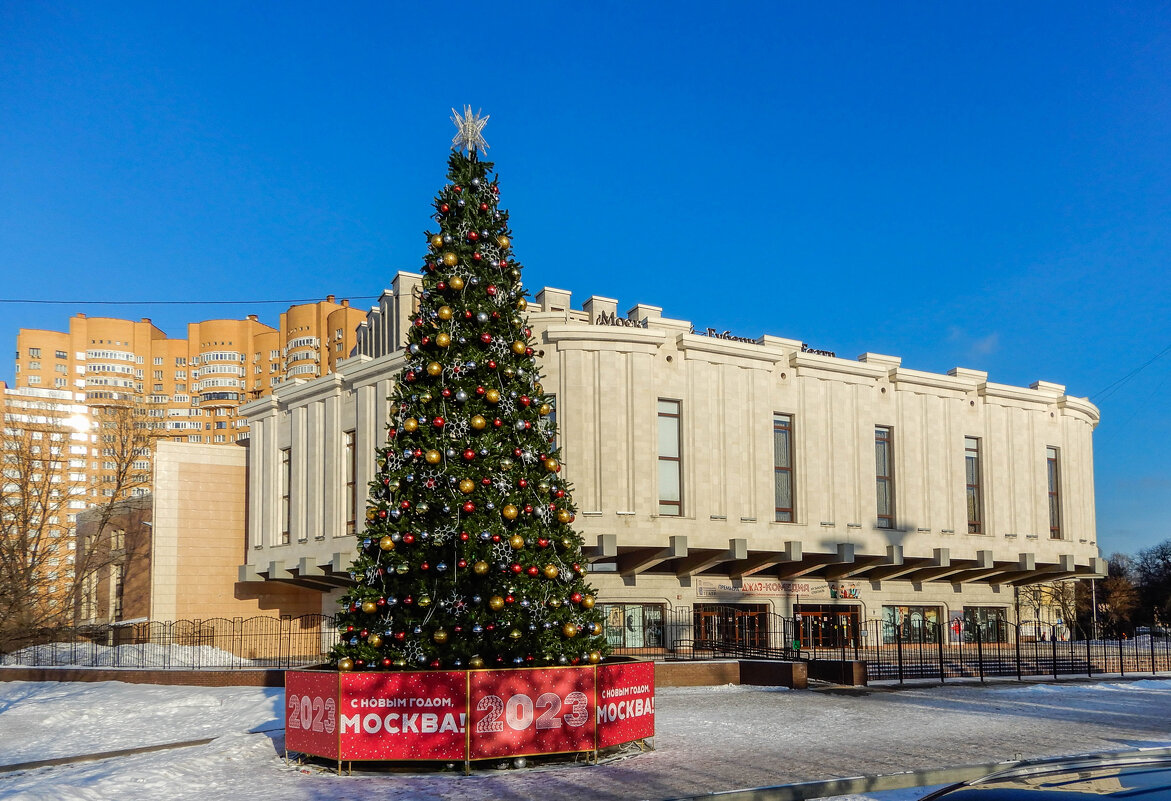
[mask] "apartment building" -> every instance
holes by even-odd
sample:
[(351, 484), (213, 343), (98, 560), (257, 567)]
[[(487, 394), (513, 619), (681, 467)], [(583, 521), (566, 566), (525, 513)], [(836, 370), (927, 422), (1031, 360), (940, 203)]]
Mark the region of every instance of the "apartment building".
[[(320, 377), (354, 349), (357, 327), (366, 314), (331, 296), (322, 302), (294, 305), (281, 315), (277, 328), (261, 322), (257, 316), (188, 323), (185, 338), (171, 338), (148, 318), (132, 320), (74, 314), (66, 330), (22, 329), (18, 332), (14, 386), (3, 391), (5, 430), (19, 434), (33, 425), (61, 430), (77, 453), (71, 453), (64, 476), (69, 481), (71, 509), (58, 517), (65, 537), (75, 547), (73, 529), (79, 510), (150, 492), (153, 454), (157, 441), (228, 446), (246, 436), (246, 424), (235, 412), (243, 402), (268, 395), (279, 385)], [(61, 570), (60, 586), (75, 577)]]

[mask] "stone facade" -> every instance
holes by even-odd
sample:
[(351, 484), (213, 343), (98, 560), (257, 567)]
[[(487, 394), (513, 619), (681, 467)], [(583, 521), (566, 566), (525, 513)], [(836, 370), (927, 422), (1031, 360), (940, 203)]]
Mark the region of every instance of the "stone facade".
[[(1027, 388), (995, 384), (982, 371), (957, 368), (944, 375), (903, 368), (900, 358), (870, 353), (849, 360), (777, 336), (741, 337), (662, 316), (661, 308), (639, 304), (621, 317), (616, 300), (594, 296), (573, 310), (568, 292), (545, 288), (529, 308), (546, 390), (554, 395), (566, 477), (571, 481), (600, 603), (671, 607), (736, 602), (790, 616), (797, 603), (839, 605), (864, 622), (929, 606), (941, 623), (965, 608), (1012, 610), (1006, 619), (1017, 620), (1016, 586), (1098, 574), (1091, 438), (1099, 413), (1086, 399), (1066, 395), (1062, 385), (1039, 381)], [(403, 362), (401, 349), (419, 276), (401, 272), (358, 330), (356, 355), (317, 380), (284, 387), (239, 409), (249, 428), (248, 548), (240, 579), (290, 582), (326, 592), (324, 611), (330, 612), (355, 548), (349, 533), (361, 523), (375, 449), (383, 440), (391, 385)], [(877, 447), (883, 446), (887, 467), (876, 477)], [(681, 493), (663, 489), (678, 476)], [(894, 501), (879, 507), (882, 490)]]

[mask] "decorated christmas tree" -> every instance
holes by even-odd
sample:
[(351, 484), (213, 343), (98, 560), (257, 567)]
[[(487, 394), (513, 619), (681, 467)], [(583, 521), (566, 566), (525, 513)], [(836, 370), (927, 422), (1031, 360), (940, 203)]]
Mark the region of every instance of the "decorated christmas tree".
[(581, 536), (571, 528), (576, 512), (555, 443), (553, 399), (543, 392), (527, 316), (520, 264), (513, 258), (507, 212), (498, 207), (499, 190), (492, 163), (478, 159), (478, 151), (488, 149), (481, 132), (487, 120), (465, 107), (464, 116), (452, 111), (458, 131), (449, 163), (446, 183), (434, 200), (438, 232), (429, 232), (419, 306), (407, 336), (405, 362), (392, 395), (386, 446), (377, 450), (377, 474), (370, 486), (365, 529), (358, 534), (358, 555), (350, 570), (355, 583), (344, 597), (338, 621), (341, 640), (332, 652), (338, 670), (510, 667), (598, 663), (606, 651), (600, 613), (587, 580)]

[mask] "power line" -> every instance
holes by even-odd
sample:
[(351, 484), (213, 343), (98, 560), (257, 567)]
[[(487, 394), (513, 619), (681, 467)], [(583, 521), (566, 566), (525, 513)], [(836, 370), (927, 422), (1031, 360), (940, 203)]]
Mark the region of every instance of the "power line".
[(1165, 356), (1171, 352), (1171, 345), (1169, 345), (1153, 357), (1121, 378), (1090, 396), (1095, 403), (1099, 403), (1109, 397), (1116, 392), (1125, 384), (1149, 366)]
[[(110, 305), (114, 306), (171, 305), (250, 305), (273, 304), (293, 304), (317, 302), (327, 300), (321, 296), (314, 298), (224, 301), (226, 300), (202, 301), (177, 301), (173, 300), (155, 301), (96, 301), (90, 300), (80, 301), (33, 299), (6, 299), (0, 298), (0, 304), (61, 305)], [(376, 299), (381, 296), (348, 296), (349, 300), (369, 300)]]

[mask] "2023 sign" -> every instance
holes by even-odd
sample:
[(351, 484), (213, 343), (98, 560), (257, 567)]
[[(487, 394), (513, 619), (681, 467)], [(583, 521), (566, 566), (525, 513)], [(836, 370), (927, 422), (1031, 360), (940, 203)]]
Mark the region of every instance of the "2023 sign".
[[(488, 695), (479, 699), (476, 710), (488, 713), (477, 721), (475, 729), (476, 733), (491, 733), (503, 731), (505, 723), (514, 730), (523, 731), (534, 725), (539, 730), (562, 728), (563, 724), (574, 727), (582, 727), (589, 719), (589, 700), (584, 692), (572, 691), (566, 695), (564, 701), (554, 692), (546, 692), (538, 696), (535, 703), (527, 694), (519, 693), (511, 696), (506, 703), (497, 695)], [(568, 707), (571, 711), (564, 716), (560, 714), (563, 707)], [(534, 718), (535, 710), (541, 710), (541, 714)], [(502, 712), (505, 720), (500, 720)]]

